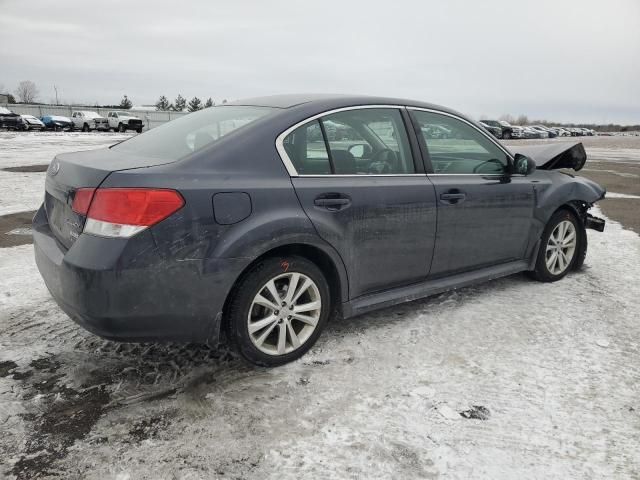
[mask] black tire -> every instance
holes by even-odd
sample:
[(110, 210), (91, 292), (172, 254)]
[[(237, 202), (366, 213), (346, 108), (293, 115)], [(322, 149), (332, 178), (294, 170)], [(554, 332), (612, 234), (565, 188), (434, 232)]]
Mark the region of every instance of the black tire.
[(122, 133), (126, 132), (126, 126), (123, 124), (119, 124), (118, 129), (119, 132)]
[[(332, 301), (328, 284), (323, 273), (315, 264), (303, 257), (293, 255), (280, 257), (268, 257), (255, 264), (241, 279), (236, 286), (228, 303), (224, 318), (224, 325), (230, 345), (245, 359), (251, 363), (259, 366), (272, 367), (284, 364), (295, 360), (303, 355), (314, 345), (327, 322), (332, 308)], [(306, 341), (297, 349), (283, 355), (272, 355), (263, 352), (256, 347), (251, 339), (248, 328), (248, 315), (254, 298), (263, 288), (266, 282), (284, 273), (301, 273), (310, 278), (317, 285), (322, 303), (319, 319), (314, 330)]]
[[(574, 213), (568, 210), (562, 209), (553, 214), (548, 222), (542, 235), (539, 249), (534, 270), (530, 273), (533, 278), (542, 282), (554, 282), (564, 277), (572, 270), (580, 267), (582, 264), (586, 255), (586, 233), (581, 221), (576, 216)], [(556, 226), (563, 221), (569, 221), (573, 224), (576, 234), (576, 246), (572, 257), (569, 261), (568, 266), (561, 272), (556, 274), (551, 272), (547, 266), (546, 257), (549, 239)]]
[(580, 226), (578, 230), (579, 234), (575, 263), (574, 263), (571, 268), (576, 271), (581, 269), (583, 267), (587, 252), (588, 246), (588, 241), (587, 236), (586, 229), (583, 222), (579, 222)]
[(84, 132), (88, 132), (90, 131), (89, 127), (87, 123), (85, 123), (84, 125), (83, 123), (82, 131)]
[(507, 131), (505, 132), (503, 132), (502, 138), (507, 140), (511, 139), (511, 132)]
[(142, 127), (138, 127), (140, 128), (137, 128), (136, 132), (139, 134), (142, 133)]

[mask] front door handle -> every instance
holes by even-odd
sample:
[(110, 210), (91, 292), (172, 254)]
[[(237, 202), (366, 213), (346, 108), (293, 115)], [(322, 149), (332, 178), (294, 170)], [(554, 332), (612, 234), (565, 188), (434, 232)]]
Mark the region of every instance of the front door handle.
[(347, 197), (338, 194), (319, 195), (314, 201), (314, 205), (328, 210), (335, 211), (341, 210), (348, 207), (351, 203), (351, 200)]
[(440, 199), (442, 203), (451, 204), (458, 204), (463, 202), (466, 198), (466, 194), (462, 192), (449, 192), (440, 194)]

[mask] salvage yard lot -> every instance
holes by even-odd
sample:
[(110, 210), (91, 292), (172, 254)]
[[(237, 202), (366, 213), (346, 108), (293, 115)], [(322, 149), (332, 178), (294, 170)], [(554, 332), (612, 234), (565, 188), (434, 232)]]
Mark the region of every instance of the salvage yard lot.
[(584, 269), (555, 284), (542, 284), (517, 275), (344, 321), (333, 320), (311, 352), (298, 361), (272, 370), (251, 367), (227, 353), (193, 345), (123, 345), (101, 340), (73, 324), (51, 300), (33, 262), (26, 213), (37, 208), (42, 198), (46, 165), (56, 153), (109, 145), (128, 137), (114, 134), (17, 134), (0, 132), (0, 239), (0, 312), (0, 478), (140, 479), (255, 478), (638, 478), (640, 474), (640, 245), (640, 196), (640, 137), (596, 137), (583, 139), (590, 157), (582, 174), (602, 183), (610, 192), (601, 209), (610, 220), (604, 233), (589, 231), (589, 251)]

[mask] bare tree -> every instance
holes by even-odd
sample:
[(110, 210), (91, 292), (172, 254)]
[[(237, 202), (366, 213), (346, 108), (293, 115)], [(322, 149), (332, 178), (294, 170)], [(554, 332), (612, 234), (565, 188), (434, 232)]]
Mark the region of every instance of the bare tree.
[(15, 92), (20, 101), (24, 103), (32, 103), (37, 99), (39, 92), (34, 82), (29, 80), (25, 80), (20, 82)]

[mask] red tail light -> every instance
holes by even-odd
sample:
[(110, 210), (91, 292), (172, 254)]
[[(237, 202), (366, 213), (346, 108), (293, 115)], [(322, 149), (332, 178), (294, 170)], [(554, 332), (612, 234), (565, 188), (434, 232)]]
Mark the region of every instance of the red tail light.
[(96, 190), (88, 212), (88, 218), (105, 222), (141, 226), (151, 226), (165, 219), (183, 206), (185, 201), (175, 190), (152, 189), (105, 188)]
[(81, 188), (76, 191), (75, 194), (72, 205), (72, 210), (76, 213), (86, 216), (92, 199), (96, 188)]
[[(85, 208), (87, 219), (84, 230), (85, 232), (103, 236), (118, 237), (129, 237), (142, 230), (163, 220), (181, 208), (185, 203), (183, 198), (177, 191), (168, 189), (130, 188), (99, 188), (92, 192), (92, 198), (89, 192), (94, 189), (79, 189), (76, 193), (73, 204), (73, 209), (79, 213)], [(88, 211), (84, 205), (88, 205)], [(88, 202), (85, 197), (89, 197)]]

